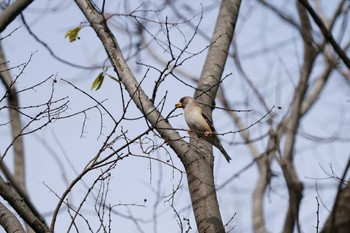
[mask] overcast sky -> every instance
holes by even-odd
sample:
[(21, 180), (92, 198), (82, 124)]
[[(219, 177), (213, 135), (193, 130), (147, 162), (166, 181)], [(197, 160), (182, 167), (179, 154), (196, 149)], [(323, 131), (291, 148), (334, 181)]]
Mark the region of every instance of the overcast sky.
[[(101, 66), (107, 59), (104, 49), (92, 29), (84, 26), (79, 34), (80, 39), (71, 43), (64, 37), (67, 31), (87, 22), (78, 8), (72, 1), (43, 1), (37, 0), (25, 11), (24, 16), (31, 30), (60, 58), (80, 66), (99, 67), (95, 69), (79, 69), (63, 63), (51, 56), (48, 50), (29, 34), (19, 17), (4, 31), (3, 36), (18, 28), (13, 34), (2, 42), (10, 67), (30, 61), (16, 83), (18, 89), (27, 88), (50, 77), (50, 81), (20, 94), (20, 102), (23, 107), (44, 103), (49, 99), (52, 92), (53, 78), (58, 81), (54, 87), (54, 100), (63, 99), (58, 104), (69, 100), (68, 108), (61, 116), (72, 114), (97, 104), (81, 91), (86, 92), (98, 101), (104, 101), (104, 105), (117, 119), (122, 114), (119, 84), (107, 78), (99, 91), (90, 90), (93, 81), (102, 70)], [(48, 224), (59, 197), (70, 183), (96, 154), (113, 126), (107, 115), (103, 115), (103, 126), (101, 135), (101, 115), (97, 109), (88, 110), (86, 121), (82, 114), (66, 119), (59, 120), (37, 132), (25, 137), (27, 186), (32, 200), (47, 217)], [(343, 142), (310, 140), (309, 136), (328, 138), (333, 135), (343, 137), (349, 136), (349, 87), (339, 75), (334, 74), (325, 91), (321, 96), (322, 104), (316, 105), (302, 121), (296, 151), (297, 171), (301, 180), (307, 184), (300, 213), (304, 232), (314, 232), (316, 204), (315, 197), (319, 194), (324, 202), (320, 212), (321, 226), (328, 215), (327, 208), (331, 209), (337, 183), (331, 180), (321, 181), (317, 195), (315, 178), (327, 177), (326, 171), (331, 172), (330, 166), (339, 176), (350, 153), (349, 144)], [(269, 108), (281, 106), (272, 110), (278, 120), (288, 112), (288, 108), (297, 79), (302, 55), (301, 39), (296, 31), (254, 1), (243, 1), (235, 36), (243, 67), (254, 83), (261, 91)], [(113, 208), (117, 212), (112, 217), (112, 229), (124, 232), (180, 232), (175, 214), (167, 201), (174, 188), (178, 186), (181, 174), (170, 167), (144, 158), (130, 157), (119, 162), (111, 172), (108, 201), (111, 205), (126, 204)], [(251, 232), (251, 205), (252, 191), (257, 178), (257, 166), (252, 166), (219, 190), (218, 196), (224, 223), (237, 213), (230, 227), (236, 226), (236, 232)], [(266, 113), (236, 68), (233, 61), (229, 58), (223, 75), (229, 75), (222, 84), (232, 104), (232, 109), (245, 109), (253, 111), (239, 113), (241, 117), (248, 126), (258, 120)], [(221, 140), (233, 159), (228, 165), (218, 150), (214, 149), (215, 161), (215, 176), (218, 187), (250, 163), (252, 158), (238, 133), (225, 135)], [(127, 46), (138, 39), (116, 29), (134, 22), (130, 17), (114, 17), (111, 27), (128, 60), (129, 64), (138, 80), (143, 78), (147, 69), (137, 61), (163, 70), (164, 66), (142, 50), (141, 56), (133, 56)], [(268, 228), (272, 232), (279, 232), (285, 215), (280, 212), (287, 207), (288, 199), (280, 168), (274, 166), (277, 177), (272, 180), (269, 196), (266, 200)], [(195, 10), (196, 15), (185, 10), (185, 1), (178, 1), (178, 7), (186, 18), (196, 25), (200, 20), (201, 10), (205, 9), (199, 29), (210, 39), (218, 9), (216, 1), (195, 2), (191, 5)], [(182, 96), (193, 95), (194, 89), (170, 78), (160, 87), (157, 102), (167, 93), (166, 103), (163, 112), (166, 116)], [(188, 192), (186, 178), (182, 177), (180, 190), (175, 196), (174, 203), (181, 217), (189, 218), (194, 229), (195, 225)], [(79, 205), (88, 188), (101, 172), (93, 171), (77, 184), (69, 196), (69, 202)], [(171, 30), (173, 43), (181, 48), (194, 32), (188, 24), (184, 23)], [(214, 120), (218, 133), (238, 130), (223, 110), (214, 110)], [(179, 69), (198, 78), (206, 55), (206, 51), (186, 62)], [(122, 128), (131, 137), (137, 135), (147, 128), (143, 119), (133, 121), (126, 121)], [(106, 13), (125, 13), (137, 7), (141, 3), (134, 1), (127, 11), (121, 3), (107, 4)], [(198, 34), (188, 51), (195, 54), (208, 46), (208, 41)], [(141, 84), (149, 96), (157, 78), (157, 73), (151, 70)], [(56, 231), (65, 232), (70, 221), (66, 208), (62, 208), (62, 212), (59, 216)], [(10, 128), (0, 127), (0, 153), (9, 143)], [(248, 130), (257, 137), (267, 132), (268, 126), (265, 120)], [(149, 46), (162, 60), (166, 61), (170, 57), (157, 43), (153, 42)], [(94, 219), (93, 200), (91, 195), (82, 211), (90, 220)], [(175, 128), (187, 128), (182, 115), (169, 120)], [(156, 14), (163, 22), (168, 15), (170, 21), (176, 19), (172, 11), (168, 8)], [(160, 40), (166, 40), (165, 36), (153, 23), (148, 23), (151, 32)], [(151, 156), (167, 161), (166, 151), (162, 149)], [(286, 11), (296, 18), (294, 4), (284, 3)], [(132, 105), (127, 117), (134, 118), (142, 115)], [(184, 170), (174, 153), (167, 147), (178, 169)], [(133, 148), (134, 154), (145, 155), (137, 143)], [(266, 147), (266, 140), (257, 143), (259, 149), (263, 152)], [(140, 229), (127, 216), (140, 219)], [(0, 111), (1, 122), (6, 121), (7, 111)], [(4, 158), (7, 163), (12, 164), (12, 151)], [(332, 3), (324, 4), (327, 13), (333, 11)], [(30, 108), (25, 112), (32, 114), (39, 112), (40, 108)], [(80, 228), (88, 230), (84, 221), (79, 219)], [(31, 129), (40, 126), (45, 120), (32, 124)], [(11, 71), (14, 77), (22, 70), (18, 68)], [(159, 143), (164, 143), (150, 134), (149, 137)], [(71, 82), (82, 91), (76, 89), (65, 81)], [(178, 73), (188, 84), (194, 84)], [(27, 123), (30, 119), (23, 117), (22, 122)], [(117, 76), (111, 68), (108, 73)], [(335, 117), (333, 113), (340, 114), (344, 117)], [(180, 131), (181, 135), (186, 136), (186, 131)], [(315, 68), (315, 73), (320, 70), (321, 66)], [(1, 85), (0, 94), (5, 90)], [(179, 110), (172, 115), (183, 113)], [(157, 215), (157, 222), (152, 221)], [(156, 9), (156, 3), (151, 7)]]

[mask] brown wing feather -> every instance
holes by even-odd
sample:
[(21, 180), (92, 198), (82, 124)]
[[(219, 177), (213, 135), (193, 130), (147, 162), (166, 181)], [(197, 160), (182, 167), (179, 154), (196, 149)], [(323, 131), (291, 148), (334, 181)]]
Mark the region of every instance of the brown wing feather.
[(202, 112), (202, 115), (203, 117), (206, 121), (210, 127), (213, 133), (217, 132), (216, 131), (214, 127), (213, 123), (210, 119), (206, 114)]
[(216, 134), (215, 136), (216, 131), (214, 127), (213, 123), (207, 115), (202, 112), (202, 115), (203, 117), (206, 121), (210, 127), (212, 131), (212, 133), (214, 133), (215, 134), (207, 137), (204, 136), (205, 141), (206, 140), (213, 145), (219, 149), (222, 153), (227, 161), (230, 162), (231, 158), (230, 157), (226, 151), (223, 147), (220, 141), (217, 136)]
[(216, 132), (212, 122), (209, 118), (210, 117), (206, 116), (202, 111), (202, 115), (203, 117), (206, 121), (210, 127), (212, 131), (213, 135), (208, 136), (204, 136), (205, 141), (206, 140), (213, 145), (219, 149), (222, 153), (227, 161), (230, 162), (231, 158), (230, 157), (226, 151), (223, 147), (219, 139), (215, 134)]

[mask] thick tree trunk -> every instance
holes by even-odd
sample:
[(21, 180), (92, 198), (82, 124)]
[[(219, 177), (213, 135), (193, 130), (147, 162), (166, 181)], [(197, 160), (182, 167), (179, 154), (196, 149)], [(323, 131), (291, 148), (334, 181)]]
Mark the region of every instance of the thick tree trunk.
[[(213, 108), (208, 106), (215, 106), (215, 100), (228, 55), (230, 46), (232, 42), (234, 31), (237, 21), (238, 14), (241, 2), (240, 0), (222, 0), (214, 31), (208, 53), (195, 94), (194, 95), (200, 102), (204, 103), (203, 108), (211, 118), (211, 113)], [(198, 149), (197, 160), (190, 163), (186, 169), (188, 177), (192, 203), (196, 219), (198, 232), (225, 232), (224, 225), (220, 213), (219, 206), (216, 195), (213, 173), (213, 169), (214, 159), (212, 155), (212, 148), (210, 144), (203, 140), (199, 139), (189, 141)]]

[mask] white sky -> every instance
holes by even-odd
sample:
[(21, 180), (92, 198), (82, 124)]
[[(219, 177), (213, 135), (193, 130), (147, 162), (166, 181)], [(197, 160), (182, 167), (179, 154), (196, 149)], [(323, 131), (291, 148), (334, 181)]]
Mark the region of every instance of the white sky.
[[(299, 34), (254, 1), (243, 1), (235, 34), (243, 68), (266, 99), (267, 106), (282, 105), (282, 110), (273, 110), (277, 120), (287, 114), (293, 88), (297, 81), (302, 52)], [(25, 137), (27, 185), (31, 198), (42, 213), (48, 213), (47, 223), (58, 201), (54, 193), (60, 196), (67, 186), (95, 155), (106, 137), (99, 137), (100, 117), (98, 110), (92, 110), (87, 113), (85, 133), (81, 139), (83, 115), (55, 122), (34, 134)], [(166, 198), (178, 184), (181, 175), (169, 167), (147, 159), (132, 157), (120, 161), (111, 173), (108, 201), (111, 205), (126, 204), (143, 205), (146, 198), (145, 207), (121, 206), (114, 209), (120, 214), (142, 219), (140, 223), (141, 230), (130, 220), (118, 215), (112, 215), (112, 229), (122, 232), (179, 232), (176, 218)], [(2, 42), (10, 67), (26, 62), (34, 52), (30, 63), (16, 84), (18, 89), (29, 87), (53, 75), (58, 81), (54, 91), (56, 100), (68, 96), (70, 103), (65, 115), (71, 114), (96, 104), (62, 80), (67, 80), (99, 101), (107, 99), (103, 105), (118, 119), (121, 115), (120, 89), (114, 81), (106, 79), (100, 91), (90, 91), (91, 84), (101, 69), (85, 70), (70, 67), (54, 59), (45, 48), (36, 42), (29, 34), (18, 17), (6, 30), (2, 36), (21, 26), (16, 32)], [(101, 65), (106, 58), (104, 50), (91, 28), (84, 27), (79, 34), (81, 39), (71, 44), (64, 36), (66, 32), (86, 21), (75, 3), (36, 1), (25, 12), (25, 16), (34, 33), (49, 45), (56, 55), (73, 63), (86, 66)], [(313, 232), (316, 222), (316, 181), (311, 179), (328, 177), (323, 170), (330, 172), (330, 163), (335, 173), (340, 176), (350, 153), (348, 142), (326, 141), (322, 143), (300, 136), (297, 143), (295, 164), (301, 181), (306, 183), (300, 218), (304, 232)], [(349, 85), (335, 72), (318, 103), (303, 120), (300, 129), (305, 134), (326, 138), (334, 135), (342, 138), (349, 137)], [(233, 214), (237, 214), (230, 226), (236, 226), (234, 232), (252, 232), (251, 213), (252, 190), (257, 179), (257, 168), (255, 164), (219, 191), (218, 196), (224, 222), (228, 221)], [(252, 113), (239, 113), (247, 127), (266, 113), (235, 67), (231, 58), (227, 63), (224, 75), (233, 73), (222, 83), (234, 109), (253, 109)], [(215, 176), (218, 186), (251, 162), (252, 158), (245, 145), (234, 145), (242, 141), (238, 134), (229, 134), (222, 139), (233, 160), (229, 165), (216, 150)], [(269, 196), (266, 200), (266, 210), (267, 228), (273, 232), (279, 232), (288, 202), (281, 170), (274, 164), (273, 169), (278, 176), (273, 179)], [(193, 95), (194, 90), (173, 79), (167, 79), (160, 88), (157, 101), (169, 90), (164, 115), (171, 111), (178, 99), (185, 95)], [(320, 180), (318, 193), (325, 205), (320, 207), (321, 226), (328, 215), (327, 208), (331, 209), (337, 183), (332, 180)], [(52, 82), (48, 82), (20, 95), (20, 102), (24, 107), (45, 102), (50, 96)], [(185, 177), (181, 184), (181, 190), (176, 194), (174, 203), (181, 217), (190, 218), (193, 233), (195, 228)], [(200, 14), (201, 5), (205, 9), (200, 29), (210, 37), (218, 10), (216, 5), (213, 11), (206, 8), (216, 1), (193, 2), (192, 7)], [(161, 69), (165, 67), (143, 52), (140, 58), (130, 58), (129, 63), (139, 81), (144, 76), (145, 68), (136, 65), (135, 60)], [(235, 131), (236, 127), (221, 110), (214, 110), (214, 121), (218, 132)], [(179, 68), (195, 76), (199, 76), (206, 53), (191, 59)], [(171, 30), (173, 43), (180, 47), (184, 46), (182, 31), (188, 40), (194, 31), (185, 24)], [(125, 122), (123, 129), (129, 132), (128, 137), (136, 136), (146, 128), (143, 120)], [(78, 205), (88, 189), (80, 181), (69, 196), (70, 202)], [(56, 225), (56, 232), (66, 232), (70, 219), (64, 207)], [(142, 84), (149, 96), (158, 74), (152, 70)], [(2, 127), (0, 131), (0, 153), (9, 143), (9, 128)], [(209, 43), (197, 36), (189, 48), (189, 52), (198, 52)], [(93, 210), (93, 198), (89, 197), (83, 212), (92, 221), (97, 221)], [(254, 138), (267, 132), (267, 125), (264, 121), (249, 130)], [(120, 31), (115, 31), (115, 36), (123, 49), (130, 41), (128, 35)], [(124, 13), (123, 4), (108, 4), (108, 13)], [(175, 128), (186, 128), (183, 116), (179, 116), (170, 120)], [(155, 42), (150, 46), (162, 59), (170, 58)], [(89, 187), (100, 172), (96, 171), (85, 177), (84, 181)], [(113, 125), (105, 114), (103, 133), (107, 135)], [(157, 16), (163, 21), (167, 15), (170, 22), (174, 17), (170, 10), (166, 9)], [(133, 20), (125, 17), (116, 17), (114, 21), (121, 25), (128, 24)], [(286, 41), (286, 45), (279, 47), (268, 53), (256, 53)], [(187, 1), (178, 1), (177, 6), (187, 18), (192, 18), (182, 5)], [(285, 9), (295, 18), (294, 4), (286, 4)], [(151, 155), (166, 161), (164, 149)], [(174, 153), (167, 147), (176, 165), (184, 171)], [(262, 153), (267, 145), (265, 140), (256, 143)], [(82, 232), (89, 232), (84, 221), (78, 220)], [(134, 117), (140, 116), (139, 111), (133, 110), (127, 116)], [(0, 111), (1, 123), (7, 116), (7, 111)], [(136, 144), (133, 148), (134, 153), (144, 155)], [(324, 5), (326, 12), (333, 10), (332, 3)], [(52, 153), (59, 158), (64, 168), (59, 167)], [(314, 79), (321, 69), (320, 65), (314, 69)], [(12, 152), (4, 159), (11, 165)], [(29, 109), (29, 113), (35, 114), (39, 109)], [(191, 22), (198, 23), (200, 17), (196, 16)], [(158, 217), (156, 223), (152, 220), (155, 213)], [(19, 69), (14, 69), (13, 75), (19, 74)], [(22, 118), (23, 123), (27, 123), (29, 119)], [(164, 40), (164, 33), (157, 38)], [(149, 134), (150, 138), (161, 141)], [(1, 86), (0, 95), (5, 90)], [(158, 189), (161, 196), (155, 195)], [(46, 145), (50, 148), (53, 152), (48, 151)], [(154, 34), (158, 29), (152, 28)], [(230, 146), (227, 142), (236, 143)], [(181, 135), (187, 134), (182, 130)]]

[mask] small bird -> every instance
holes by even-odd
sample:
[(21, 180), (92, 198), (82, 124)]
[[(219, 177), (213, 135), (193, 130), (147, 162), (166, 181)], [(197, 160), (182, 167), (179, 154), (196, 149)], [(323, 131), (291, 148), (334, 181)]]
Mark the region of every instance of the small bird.
[(223, 147), (216, 134), (216, 132), (212, 122), (209, 118), (204, 112), (197, 101), (193, 97), (185, 96), (180, 99), (178, 103), (174, 104), (176, 108), (184, 108), (184, 114), (185, 120), (187, 124), (191, 131), (195, 132), (198, 136), (204, 139), (220, 150), (224, 156), (229, 163), (231, 159), (230, 157)]

